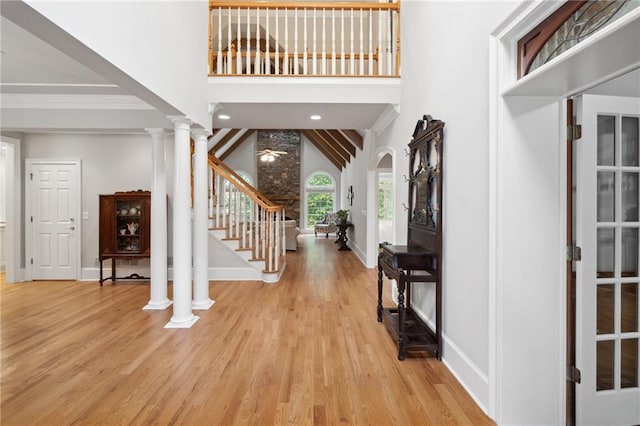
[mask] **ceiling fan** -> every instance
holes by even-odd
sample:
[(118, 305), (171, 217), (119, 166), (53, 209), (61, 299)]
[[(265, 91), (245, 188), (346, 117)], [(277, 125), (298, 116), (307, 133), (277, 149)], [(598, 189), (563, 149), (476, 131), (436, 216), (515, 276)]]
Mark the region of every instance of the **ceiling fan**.
[(281, 155), (286, 155), (287, 153), (288, 152), (268, 149), (262, 149), (264, 150), (257, 151), (255, 155), (259, 156), (261, 161), (266, 162), (272, 162), (276, 159), (275, 158), (280, 156)]

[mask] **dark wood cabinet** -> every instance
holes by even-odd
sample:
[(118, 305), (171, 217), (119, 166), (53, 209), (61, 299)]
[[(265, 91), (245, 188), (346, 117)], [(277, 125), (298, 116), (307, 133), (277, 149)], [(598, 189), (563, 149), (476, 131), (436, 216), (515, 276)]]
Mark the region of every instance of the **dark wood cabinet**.
[[(425, 116), (417, 124), (409, 148), (409, 196), (407, 242), (407, 246), (397, 246), (384, 243), (380, 245), (378, 261), (378, 295), (377, 316), (378, 322), (384, 322), (398, 343), (398, 359), (403, 360), (407, 351), (425, 351), (430, 352), (440, 359), (442, 354), (442, 281), (442, 216), (443, 136), (444, 122)], [(435, 325), (434, 330), (424, 322), (411, 307), (411, 291), (413, 283), (435, 283)], [(398, 293), (398, 306), (386, 309), (382, 304), (383, 274), (389, 278), (396, 280)]]
[[(125, 277), (116, 277), (116, 260), (121, 259), (137, 259), (150, 257), (150, 211), (151, 203), (149, 191), (132, 191), (130, 192), (118, 192), (107, 195), (100, 195), (99, 206), (100, 211), (99, 226), (99, 246), (100, 284), (107, 280), (148, 278), (135, 274)], [(103, 278), (103, 261), (111, 258), (111, 276)]]

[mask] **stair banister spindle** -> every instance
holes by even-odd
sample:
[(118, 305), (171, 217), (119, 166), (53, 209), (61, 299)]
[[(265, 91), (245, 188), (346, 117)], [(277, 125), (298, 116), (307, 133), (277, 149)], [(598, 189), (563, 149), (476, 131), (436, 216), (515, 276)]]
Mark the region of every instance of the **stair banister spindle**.
[(387, 51), (386, 55), (387, 57), (386, 61), (387, 65), (387, 75), (391, 75), (392, 71), (392, 61), (393, 39), (393, 17), (389, 13), (388, 24), (387, 28), (391, 29), (387, 32), (388, 39), (387, 42)]
[(355, 75), (355, 63), (354, 40), (354, 11), (355, 10), (351, 9), (350, 18), (350, 52), (349, 71), (350, 75)]
[(216, 74), (222, 74), (223, 70), (222, 65), (223, 65), (222, 42), (222, 9), (220, 6), (218, 9), (218, 26), (217, 30), (218, 44), (216, 60)]
[(276, 27), (275, 32), (275, 64), (274, 62), (275, 70), (275, 75), (278, 75), (280, 72), (280, 68), (279, 41), (279, 16), (278, 9), (276, 6), (275, 13), (275, 23)]
[(373, 75), (373, 30), (372, 26), (373, 22), (373, 10), (369, 9), (369, 20), (368, 47), (369, 60), (368, 61), (368, 75)]
[(336, 58), (337, 53), (336, 46), (336, 38), (335, 34), (336, 26), (335, 12), (335, 8), (333, 8), (332, 11), (332, 48), (331, 71), (331, 75), (336, 75)]
[(383, 62), (382, 58), (383, 48), (383, 24), (382, 17), (384, 13), (379, 11), (377, 13), (378, 29), (377, 27), (378, 37), (378, 43), (377, 50), (378, 52), (377, 71), (378, 76), (383, 74)]
[(341, 56), (340, 60), (341, 66), (341, 75), (345, 75), (345, 46), (344, 48), (345, 43), (344, 14), (344, 9), (342, 9), (341, 12)]
[(294, 53), (293, 70), (293, 74), (297, 76), (299, 68), (299, 64), (298, 51), (299, 53), (298, 44), (298, 9), (297, 6), (294, 10)]
[(242, 74), (241, 42), (242, 38), (241, 37), (241, 10), (238, 6), (237, 13), (237, 17), (238, 21), (237, 22), (236, 51), (236, 67), (235, 74)]
[(308, 75), (308, 47), (307, 49), (308, 44), (307, 35), (307, 10), (305, 7), (303, 10), (303, 75)]
[(262, 74), (261, 69), (261, 59), (260, 36), (260, 10), (258, 7), (256, 10), (256, 46), (255, 50), (256, 58), (255, 57), (254, 74), (257, 75)]
[(241, 224), (241, 233), (242, 249), (247, 247), (246, 229), (247, 225), (246, 208), (246, 201), (247, 197), (245, 193), (241, 193), (241, 219), (242, 217)]
[(270, 44), (270, 28), (269, 7), (265, 11), (266, 28), (265, 41), (265, 74), (268, 75), (271, 73)]
[(325, 76), (327, 68), (326, 61), (326, 9), (323, 9), (322, 14), (322, 47), (321, 68), (322, 68), (320, 74)]
[(317, 16), (316, 9), (314, 6), (313, 13), (313, 34), (312, 65), (312, 69), (313, 75), (317, 75), (318, 74), (317, 67), (317, 60), (316, 56), (317, 52)]
[(364, 9), (360, 8), (359, 19), (360, 46), (359, 49), (360, 56), (359, 59), (359, 75), (364, 75), (364, 27), (363, 29), (364, 21), (363, 10)]
[(288, 10), (286, 7), (284, 10), (284, 18), (285, 16), (284, 27), (284, 55), (283, 74), (288, 75), (289, 73), (289, 52), (288, 29)]
[(231, 7), (228, 8), (227, 25), (227, 35), (228, 41), (227, 39), (228, 44), (227, 53), (227, 60), (225, 72), (227, 74), (232, 74), (232, 65), (233, 61), (231, 43), (232, 45), (232, 34)]
[(247, 14), (246, 33), (247, 31), (246, 38), (246, 55), (244, 63), (245, 63), (245, 74), (250, 75), (251, 73), (251, 67), (252, 63), (251, 58), (251, 37), (250, 16), (251, 10), (247, 7)]

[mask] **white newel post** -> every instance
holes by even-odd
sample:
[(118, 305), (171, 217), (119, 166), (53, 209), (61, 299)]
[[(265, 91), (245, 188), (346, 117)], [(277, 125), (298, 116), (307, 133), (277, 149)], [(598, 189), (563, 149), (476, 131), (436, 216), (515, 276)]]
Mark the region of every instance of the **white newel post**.
[(164, 328), (189, 328), (198, 320), (198, 316), (193, 315), (191, 302), (192, 298), (192, 235), (190, 211), (190, 127), (192, 122), (184, 117), (169, 117), (174, 124), (174, 145), (173, 231), (173, 316)]
[(194, 214), (193, 227), (194, 273), (192, 310), (205, 310), (211, 307), (214, 303), (209, 297), (208, 262), (208, 174), (207, 137), (209, 133), (206, 129), (195, 129), (191, 132), (195, 140), (194, 163)]
[(145, 129), (152, 137), (152, 161), (153, 173), (151, 191), (151, 254), (150, 265), (151, 269), (150, 292), (150, 299), (147, 305), (142, 308), (146, 310), (164, 310), (172, 304), (168, 297), (167, 284), (167, 197), (165, 141), (166, 132), (163, 128)]

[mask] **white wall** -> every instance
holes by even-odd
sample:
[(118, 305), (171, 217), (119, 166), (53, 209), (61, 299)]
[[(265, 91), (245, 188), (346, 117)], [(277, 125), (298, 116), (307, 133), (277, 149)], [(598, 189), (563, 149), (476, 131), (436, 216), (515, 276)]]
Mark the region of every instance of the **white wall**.
[[(23, 159), (66, 158), (66, 159), (79, 158), (82, 162), (82, 211), (88, 213), (89, 220), (82, 220), (82, 269), (95, 268), (98, 255), (99, 205), (99, 194), (110, 194), (117, 191), (141, 190), (150, 190), (152, 181), (151, 168), (151, 137), (147, 135), (54, 134), (53, 134), (25, 134), (23, 141)], [(172, 176), (172, 149), (168, 148), (167, 175)], [(169, 197), (172, 193), (171, 181), (168, 184)]]
[[(444, 360), (479, 404), (487, 411), (489, 406), (489, 241), (488, 230), (489, 218), (488, 119), (489, 33), (515, 6), (515, 2), (429, 2), (403, 1), (402, 6), (402, 98), (399, 117), (378, 138), (378, 147), (389, 145), (401, 154), (409, 142), (416, 122), (424, 113), (446, 122), (444, 145), (444, 211), (443, 300)], [(408, 173), (408, 159), (400, 154), (396, 160), (395, 178), (396, 202), (396, 244), (406, 244), (407, 215), (401, 204), (407, 202), (407, 185), (401, 176)], [(416, 285), (414, 306), (430, 319), (434, 318), (431, 291), (428, 285)]]
[[(207, 25), (208, 3), (203, 0), (185, 1), (93, 1), (87, 2), (65, 1), (27, 1), (29, 5), (152, 92), (205, 128), (211, 128), (211, 120), (208, 113)], [(93, 69), (102, 75), (105, 70)]]
[(562, 423), (564, 411), (564, 395), (562, 391), (564, 376), (564, 318), (562, 314), (565, 301), (563, 242), (564, 238), (564, 191), (561, 187), (561, 172), (564, 166), (562, 151), (565, 146), (560, 137), (563, 113), (561, 103), (554, 98), (536, 97), (506, 98), (503, 109), (504, 119), (499, 149), (498, 230), (498, 323), (500, 338), (498, 397), (500, 402), (498, 420), (505, 424), (549, 425)]

